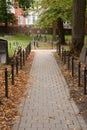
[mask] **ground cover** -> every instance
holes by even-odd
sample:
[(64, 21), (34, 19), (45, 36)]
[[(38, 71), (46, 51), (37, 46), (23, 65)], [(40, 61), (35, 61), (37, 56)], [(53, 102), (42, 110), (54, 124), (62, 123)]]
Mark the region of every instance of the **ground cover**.
[[(11, 130), (11, 129), (13, 125), (13, 124), (17, 123), (17, 118), (20, 116), (18, 112), (18, 108), (22, 99), (24, 98), (22, 97), (26, 97), (25, 91), (26, 93), (27, 87), (26, 88), (27, 81), (29, 84), (29, 79), (33, 77), (29, 74), (32, 63), (34, 57), (34, 53), (32, 52), (31, 52), (25, 64), (25, 65), (22, 70), (19, 70), (19, 72), (18, 76), (15, 77), (15, 84), (13, 85), (12, 86), (9, 78), (9, 89), (8, 98), (5, 97), (5, 89), (3, 76), (1, 76), (2, 75), (2, 71), (0, 67), (0, 71), (0, 130)], [(5, 66), (9, 68), (9, 64), (8, 66)]]
[[(84, 84), (81, 83), (80, 87), (79, 85), (78, 87), (78, 78), (76, 75), (73, 79), (72, 76), (72, 74), (70, 70), (67, 69), (67, 65), (63, 63), (61, 58), (56, 52), (54, 55), (60, 68), (62, 73), (65, 78), (66, 82), (67, 82), (70, 93), (70, 98), (69, 99), (70, 101), (74, 100), (79, 110), (78, 117), (79, 115), (79, 114), (83, 117), (87, 124), (87, 93), (85, 96), (84, 93)], [(78, 70), (74, 73), (77, 75), (76, 73)]]

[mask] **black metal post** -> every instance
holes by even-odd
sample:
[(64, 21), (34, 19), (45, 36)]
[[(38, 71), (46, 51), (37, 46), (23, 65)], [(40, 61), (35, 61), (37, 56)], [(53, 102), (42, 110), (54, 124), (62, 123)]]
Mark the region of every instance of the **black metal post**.
[(57, 45), (57, 54), (58, 52), (58, 41), (56, 45)]
[(80, 82), (81, 72), (81, 63), (79, 61), (78, 66), (78, 86), (80, 86)]
[(64, 50), (64, 64), (66, 64), (66, 50)]
[(68, 71), (70, 68), (70, 54), (68, 54)]
[(22, 49), (20, 52), (20, 69), (22, 69)]
[(84, 71), (84, 95), (86, 95), (86, 73), (87, 71), (85, 66)]
[(31, 51), (31, 42), (29, 45), (29, 55)]
[(12, 68), (11, 72), (12, 76), (12, 85), (14, 85), (14, 62), (12, 62), (11, 68), (12, 66), (11, 70)]
[(52, 41), (52, 50), (53, 48), (53, 39)]
[(6, 67), (5, 69), (5, 97), (9, 98), (8, 97), (8, 72)]
[(26, 50), (26, 61), (27, 59), (27, 46), (25, 50)]
[(61, 45), (59, 41), (59, 55), (61, 55)]
[(62, 62), (64, 58), (64, 48), (62, 48)]
[(16, 74), (18, 77), (18, 64), (19, 66), (18, 59), (18, 55), (16, 58)]
[(25, 51), (23, 49), (23, 65), (25, 65)]
[(30, 45), (28, 43), (27, 50), (27, 58), (29, 54), (29, 49)]
[(74, 77), (74, 56), (72, 56), (72, 77)]

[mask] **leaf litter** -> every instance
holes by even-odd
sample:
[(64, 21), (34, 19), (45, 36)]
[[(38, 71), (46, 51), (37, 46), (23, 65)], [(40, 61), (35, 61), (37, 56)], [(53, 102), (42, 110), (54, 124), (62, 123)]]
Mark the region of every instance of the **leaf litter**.
[[(9, 87), (9, 97), (7, 98), (6, 99), (5, 94), (4, 77), (3, 70), (0, 70), (0, 130), (11, 130), (13, 125), (13, 124), (17, 123), (17, 117), (18, 119), (21, 115), (18, 113), (18, 109), (21, 102), (21, 100), (25, 95), (25, 91), (26, 93), (27, 87), (26, 88), (27, 80), (29, 84), (29, 80), (28, 79), (32, 77), (30, 74), (29, 74), (32, 63), (34, 57), (34, 53), (32, 52), (31, 52), (27, 60), (25, 65), (21, 71), (19, 68), (18, 78), (16, 75), (15, 78), (15, 84), (13, 85), (11, 85), (11, 81), (9, 77), (9, 81), (10, 80), (8, 84), (9, 84), (8, 89)], [(7, 66), (5, 67), (9, 67), (9, 68), (11, 67)], [(29, 96), (26, 97), (29, 98)]]
[[(68, 71), (67, 66), (65, 63), (64, 65), (59, 55), (58, 54), (54, 54), (55, 58), (57, 61), (62, 73), (65, 78), (66, 81), (68, 85), (68, 87), (70, 91), (70, 96), (69, 100), (74, 100), (79, 110), (78, 116), (80, 114), (85, 120), (87, 124), (87, 95), (84, 95), (84, 86), (82, 82), (83, 82), (81, 78), (81, 84), (82, 85), (78, 86), (78, 76), (77, 78), (78, 74), (77, 72), (78, 70), (73, 74), (75, 74), (75, 78), (72, 79), (72, 75), (71, 70), (69, 70)], [(82, 66), (82, 70), (84, 67), (85, 66)]]

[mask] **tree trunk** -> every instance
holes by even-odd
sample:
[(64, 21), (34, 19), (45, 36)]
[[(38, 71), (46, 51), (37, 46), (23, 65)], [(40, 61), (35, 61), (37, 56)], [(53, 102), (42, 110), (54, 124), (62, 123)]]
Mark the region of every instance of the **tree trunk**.
[(9, 21), (5, 20), (5, 25), (6, 29), (8, 26), (8, 22)]
[(53, 41), (56, 41), (56, 35), (57, 27), (57, 23), (55, 22), (53, 22)]
[(63, 26), (63, 20), (60, 18), (58, 18), (58, 26), (59, 38), (59, 43), (63, 45), (65, 44), (65, 39)]
[(6, 0), (5, 1), (5, 7), (4, 11), (5, 15), (5, 26), (7, 29), (8, 24), (7, 15), (7, 5)]
[(6, 12), (6, 14), (5, 17), (6, 15), (5, 22), (5, 32), (7, 35), (8, 30), (7, 29), (8, 25), (7, 14)]
[(86, 0), (73, 0), (73, 11), (72, 26), (72, 41), (71, 50), (74, 54), (78, 55), (80, 52), (84, 44), (85, 29), (85, 12), (86, 4)]

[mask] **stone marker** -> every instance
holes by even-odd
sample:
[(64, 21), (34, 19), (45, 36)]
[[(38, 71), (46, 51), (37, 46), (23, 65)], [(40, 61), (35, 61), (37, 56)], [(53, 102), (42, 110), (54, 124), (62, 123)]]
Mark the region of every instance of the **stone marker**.
[(84, 45), (83, 47), (80, 54), (80, 60), (83, 64), (87, 64), (87, 49)]
[(0, 39), (0, 62), (3, 63), (7, 63), (8, 61), (8, 44), (7, 40)]

